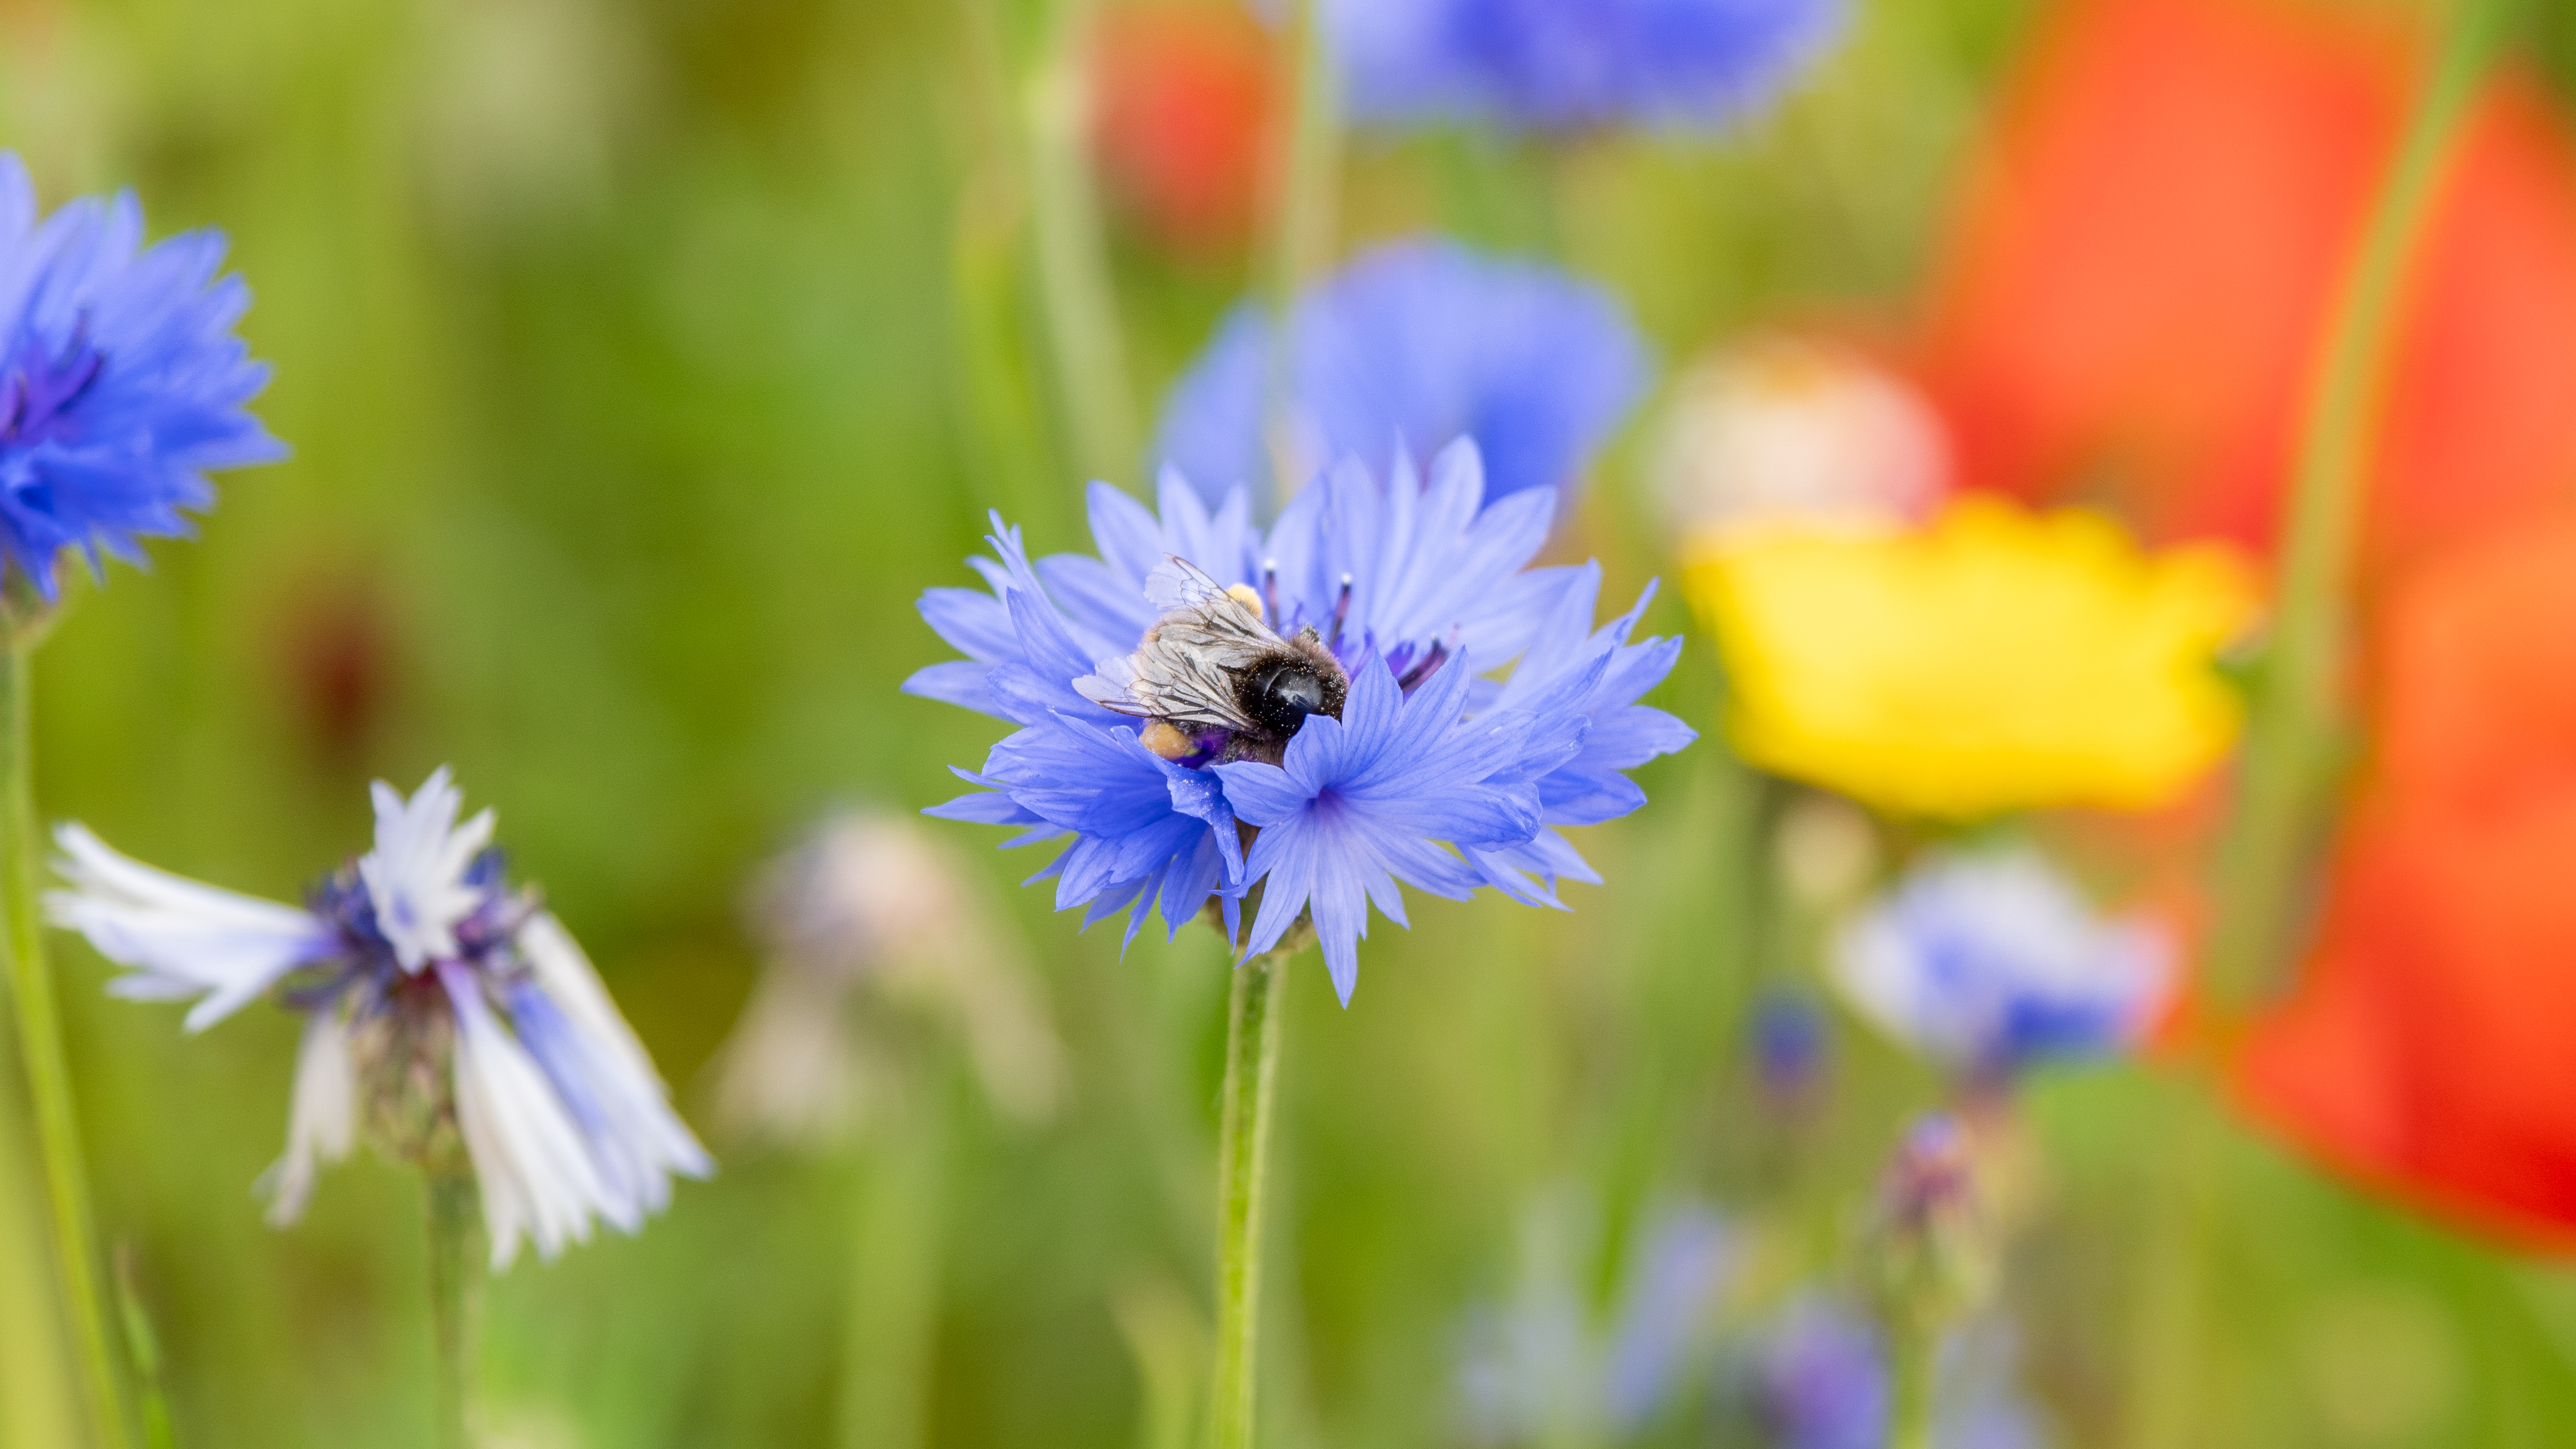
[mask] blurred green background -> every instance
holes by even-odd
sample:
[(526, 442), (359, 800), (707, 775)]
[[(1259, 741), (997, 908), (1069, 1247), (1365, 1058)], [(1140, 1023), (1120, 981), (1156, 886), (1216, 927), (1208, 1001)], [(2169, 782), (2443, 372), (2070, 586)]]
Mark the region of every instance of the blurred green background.
[[(132, 184), (156, 230), (220, 225), (258, 298), (245, 332), (278, 373), (261, 409), (295, 459), (230, 478), (202, 537), (78, 595), (39, 667), (41, 801), (141, 857), (224, 885), (286, 898), (366, 841), (365, 780), (412, 784), (445, 761), (590, 950), (692, 1116), (757, 965), (736, 905), (750, 869), (834, 801), (931, 804), (996, 732), (895, 686), (944, 652), (910, 607), (925, 585), (961, 583), (988, 505), (1025, 520), (1042, 552), (1080, 544), (1078, 479), (1046, 361), (1010, 106), (1043, 17), (995, 0), (232, 0), (0, 0), (0, 143), (24, 154), (46, 199)], [(1209, 1273), (1208, 1181), (1226, 976), (1217, 940), (1076, 936), (1010, 857), (991, 873), (1037, 957), (1074, 1072), (1068, 1110), (1040, 1130), (999, 1123), (954, 1073), (928, 1072), (928, 1141), (801, 1156), (711, 1141), (724, 1168), (644, 1232), (519, 1266), (493, 1285), (483, 1369), (492, 1442), (526, 1446), (798, 1446), (834, 1442), (872, 1305), (928, 1294), (919, 1443), (966, 1446), (1157, 1445), (1156, 1365), (1192, 1378)], [(1752, 887), (1782, 794), (1707, 742), (1642, 774), (1655, 806), (1582, 842), (1612, 884), (1572, 891), (1573, 915), (1423, 901), (1412, 933), (1381, 926), (1347, 1012), (1309, 968), (1291, 981), (1268, 1407), (1283, 1447), (1455, 1443), (1452, 1360), (1467, 1305), (1510, 1295), (1525, 1203), (1553, 1188), (1597, 1205), (1585, 1276), (1606, 1300), (1640, 1205), (1676, 1196), (1745, 1202), (1771, 1181), (1737, 1046), (1753, 986), (1794, 952)], [(2049, 1078), (2031, 1095), (2055, 1211), (2013, 1267), (2027, 1378), (2066, 1445), (2121, 1444), (2129, 1384), (2177, 1385), (2186, 1442), (2221, 1447), (2576, 1443), (2576, 1276), (2509, 1258), (2365, 1200), (2232, 1128), (2207, 1202), (2175, 1202), (2151, 1146), (2213, 1110), (2193, 1086), (2123, 1066)], [(1781, 113), (1715, 147), (1620, 139), (1541, 154), (1458, 136), (1354, 148), (1343, 227), (1351, 244), (1429, 226), (1560, 259), (1621, 289), (1666, 361), (1768, 318), (1902, 319), (1945, 196), (2035, 7), (2029, 0), (1864, 0), (1852, 37)], [(367, 1154), (329, 1176), (300, 1228), (267, 1230), (249, 1186), (282, 1143), (294, 1025), (264, 1009), (187, 1040), (173, 1010), (107, 1002), (101, 961), (66, 939), (58, 948), (104, 1234), (129, 1252), (183, 1445), (426, 1445), (429, 1371), (415, 1182)], [(70, 1444), (15, 1061), (0, 1118), (0, 1438)], [(1170, 255), (1118, 228), (1111, 257), (1140, 399), (1155, 398), (1247, 280), (1239, 261)], [(1803, 1180), (1824, 1239), (1933, 1075), (1838, 1023), (1840, 1088)], [(1603, 557), (1615, 597), (1661, 570), (1626, 442), (1606, 459), (1566, 549)], [(2200, 1271), (2170, 1294), (2138, 1247), (2196, 1210)], [(1659, 701), (1705, 726), (1715, 663), (1694, 649)], [(2553, 6), (2542, 49), (2576, 56), (2576, 22)]]

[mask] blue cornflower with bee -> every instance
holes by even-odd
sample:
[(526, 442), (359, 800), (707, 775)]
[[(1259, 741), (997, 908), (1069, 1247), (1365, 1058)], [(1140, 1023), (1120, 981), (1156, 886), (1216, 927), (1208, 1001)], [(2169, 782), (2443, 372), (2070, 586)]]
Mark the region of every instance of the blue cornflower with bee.
[(1130, 938), (1155, 911), (1171, 930), (1211, 907), (1247, 955), (1273, 952), (1301, 923), (1313, 926), (1338, 994), (1348, 1002), (1370, 907), (1404, 924), (1400, 884), (1459, 900), (1488, 885), (1527, 903), (1556, 906), (1559, 881), (1599, 879), (1557, 829), (1615, 819), (1645, 802), (1625, 772), (1695, 737), (1676, 717), (1636, 702), (1674, 667), (1680, 641), (1634, 637), (1644, 604), (1596, 626), (1597, 566), (1529, 567), (1547, 540), (1557, 501), (1552, 489), (1521, 490), (1487, 503), (1482, 460), (1471, 440), (1444, 449), (1425, 475), (1400, 455), (1385, 476), (1347, 459), (1298, 493), (1265, 529), (1238, 488), (1213, 508), (1176, 472), (1162, 478), (1158, 514), (1104, 483), (1089, 495), (1097, 555), (1028, 559), (1017, 533), (995, 520), (992, 557), (974, 561), (989, 590), (935, 589), (921, 601), (926, 621), (968, 658), (924, 669), (905, 688), (999, 716), (1018, 726), (966, 780), (984, 787), (931, 813), (1023, 829), (1014, 843), (1070, 842), (1037, 879), (1054, 878), (1059, 908), (1083, 907), (1087, 923), (1128, 911)]

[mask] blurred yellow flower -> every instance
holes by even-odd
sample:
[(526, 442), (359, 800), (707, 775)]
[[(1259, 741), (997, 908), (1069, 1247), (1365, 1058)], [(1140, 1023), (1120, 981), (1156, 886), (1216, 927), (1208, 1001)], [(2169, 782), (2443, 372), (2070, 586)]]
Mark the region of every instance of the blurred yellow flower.
[(1684, 571), (1690, 599), (1716, 636), (1731, 675), (1730, 736), (1752, 763), (1902, 813), (1961, 819), (2049, 805), (2151, 808), (2175, 800), (2223, 757), (2240, 725), (2240, 702), (2212, 667), (2213, 655), (2251, 622), (2259, 603), (2253, 568), (2235, 551), (2207, 544), (2145, 554), (2107, 518), (2074, 510), (2035, 515), (1996, 497), (1966, 495), (1921, 531), (1857, 534), (1786, 525), (1704, 545)]

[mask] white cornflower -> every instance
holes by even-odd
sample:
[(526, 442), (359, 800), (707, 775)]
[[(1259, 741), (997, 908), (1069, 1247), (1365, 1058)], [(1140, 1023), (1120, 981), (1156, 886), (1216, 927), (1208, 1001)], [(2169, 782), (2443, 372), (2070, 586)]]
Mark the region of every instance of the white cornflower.
[(375, 784), (376, 848), (314, 886), (303, 910), (188, 881), (121, 856), (76, 822), (59, 827), (57, 871), (69, 886), (48, 895), (49, 915), (129, 971), (108, 989), (132, 1000), (196, 999), (185, 1025), (199, 1031), (264, 993), (305, 1014), (285, 1153), (264, 1180), (278, 1225), (300, 1217), (319, 1166), (347, 1155), (362, 1117), (382, 1149), (429, 1172), (473, 1172), (496, 1269), (510, 1264), (524, 1235), (547, 1257), (588, 1236), (594, 1217), (631, 1233), (669, 1200), (671, 1174), (705, 1177), (714, 1165), (672, 1110), (652, 1064), (578, 946), (532, 891), (509, 888), (488, 810), (458, 826), (461, 796), (442, 767), (408, 801), (384, 783)]

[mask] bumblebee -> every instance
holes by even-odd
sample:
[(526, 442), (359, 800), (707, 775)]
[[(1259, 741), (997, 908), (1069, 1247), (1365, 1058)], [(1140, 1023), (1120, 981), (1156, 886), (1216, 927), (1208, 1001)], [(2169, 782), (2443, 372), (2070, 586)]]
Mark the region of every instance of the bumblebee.
[(1277, 763), (1296, 730), (1312, 715), (1340, 716), (1348, 693), (1348, 677), (1318, 630), (1309, 626), (1284, 639), (1265, 622), (1261, 597), (1247, 586), (1221, 587), (1203, 571), (1176, 556), (1167, 556), (1146, 578), (1147, 599), (1163, 612), (1132, 655), (1100, 664), (1095, 673), (1074, 682), (1078, 693), (1107, 709), (1148, 721), (1139, 741), (1163, 759), (1195, 764), (1254, 759)]

